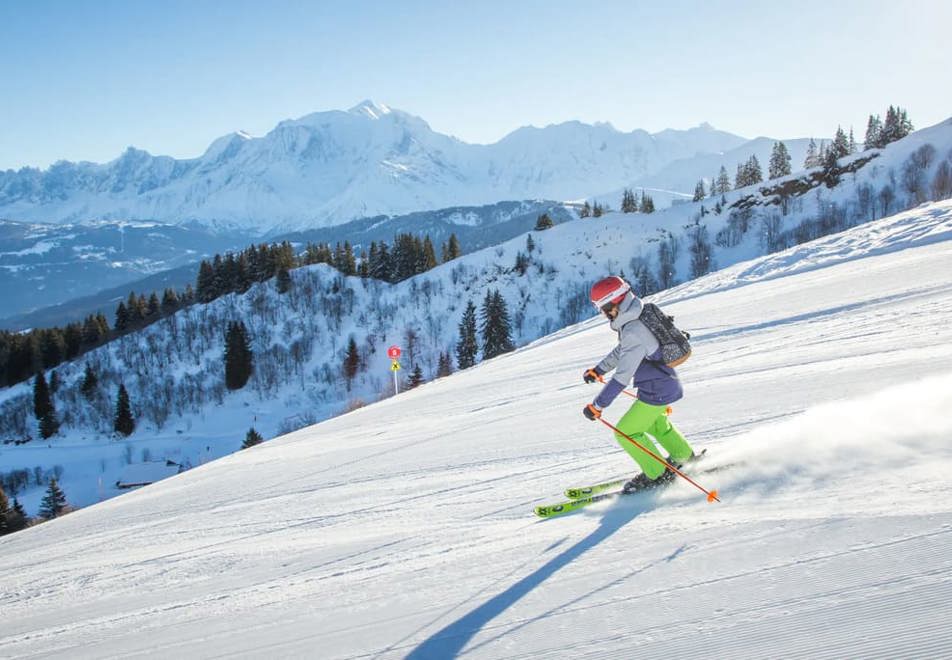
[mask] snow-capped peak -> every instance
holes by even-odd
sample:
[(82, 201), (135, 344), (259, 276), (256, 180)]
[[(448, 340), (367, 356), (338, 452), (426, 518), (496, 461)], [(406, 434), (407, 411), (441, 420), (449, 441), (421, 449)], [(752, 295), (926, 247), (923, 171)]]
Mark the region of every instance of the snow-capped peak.
[(391, 109), (387, 106), (383, 104), (379, 104), (371, 100), (365, 100), (350, 109), (349, 112), (353, 114), (357, 114), (368, 117), (372, 119), (379, 119), (383, 116), (391, 113)]

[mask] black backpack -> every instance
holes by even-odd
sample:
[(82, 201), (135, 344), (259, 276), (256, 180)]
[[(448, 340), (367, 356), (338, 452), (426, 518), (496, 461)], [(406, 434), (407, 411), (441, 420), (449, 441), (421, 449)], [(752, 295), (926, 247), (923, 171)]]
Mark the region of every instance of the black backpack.
[(660, 344), (661, 354), (661, 362), (670, 367), (677, 367), (686, 361), (691, 356), (690, 334), (680, 330), (675, 326), (673, 317), (668, 316), (656, 305), (652, 303), (644, 303), (639, 319), (652, 333)]

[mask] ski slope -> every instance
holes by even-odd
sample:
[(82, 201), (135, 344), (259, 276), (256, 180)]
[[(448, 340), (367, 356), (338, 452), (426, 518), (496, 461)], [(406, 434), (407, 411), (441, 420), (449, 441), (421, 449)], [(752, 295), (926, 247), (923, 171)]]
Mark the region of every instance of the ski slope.
[[(696, 447), (710, 449), (704, 466), (744, 463), (697, 479), (720, 492), (722, 504), (710, 504), (688, 484), (602, 504), (560, 519), (536, 520), (531, 507), (559, 498), (562, 488), (631, 472), (634, 466), (601, 425), (585, 421), (580, 411), (598, 390), (581, 382), (581, 373), (612, 347), (615, 336), (599, 318), (589, 320), (471, 369), (0, 540), (0, 657), (304, 657), (327, 658), (938, 657), (952, 655), (952, 415), (952, 202), (944, 202), (737, 266), (674, 289), (657, 298), (695, 338), (695, 356), (679, 370), (687, 393), (672, 417)], [(613, 423), (628, 406), (621, 396), (605, 415)]]

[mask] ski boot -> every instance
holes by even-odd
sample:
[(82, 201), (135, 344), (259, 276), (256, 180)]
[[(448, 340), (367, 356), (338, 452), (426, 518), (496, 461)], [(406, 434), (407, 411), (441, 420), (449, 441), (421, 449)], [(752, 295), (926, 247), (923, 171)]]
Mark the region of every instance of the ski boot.
[(643, 473), (641, 473), (629, 481), (623, 486), (622, 493), (629, 494), (640, 491), (653, 489), (667, 484), (674, 480), (676, 474), (671, 470), (665, 467), (665, 471), (656, 479), (652, 480)]

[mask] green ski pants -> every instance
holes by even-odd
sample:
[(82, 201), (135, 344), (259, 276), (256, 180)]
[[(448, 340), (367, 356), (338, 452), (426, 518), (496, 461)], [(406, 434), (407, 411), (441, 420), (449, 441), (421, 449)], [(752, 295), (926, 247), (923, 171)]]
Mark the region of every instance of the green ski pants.
[[(637, 400), (616, 424), (617, 428), (647, 449), (662, 456), (655, 445), (649, 440), (648, 434), (668, 452), (671, 461), (675, 462), (686, 459), (694, 452), (683, 436), (669, 420), (666, 411), (668, 406), (655, 406)], [(622, 447), (639, 465), (647, 477), (655, 480), (664, 472), (665, 466), (654, 458), (635, 446), (626, 438), (616, 432), (616, 439)]]

